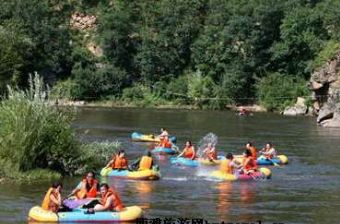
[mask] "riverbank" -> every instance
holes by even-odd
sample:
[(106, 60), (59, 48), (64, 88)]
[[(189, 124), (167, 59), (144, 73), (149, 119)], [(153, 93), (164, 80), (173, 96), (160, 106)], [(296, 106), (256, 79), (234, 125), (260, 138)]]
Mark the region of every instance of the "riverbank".
[[(169, 104), (142, 104), (134, 102), (116, 101), (109, 100), (95, 101), (83, 101), (63, 100), (59, 100), (54, 103), (60, 106), (65, 106), (88, 107), (92, 107), (115, 108), (141, 108), (164, 109), (173, 109), (196, 110), (214, 110), (209, 108), (203, 108), (196, 105), (187, 105), (175, 103), (170, 102)], [(240, 106), (232, 105), (225, 105), (223, 109), (219, 110), (227, 110), (238, 111), (242, 108), (248, 111), (253, 112), (268, 112), (268, 110), (260, 105), (254, 104), (252, 105), (238, 105)]]

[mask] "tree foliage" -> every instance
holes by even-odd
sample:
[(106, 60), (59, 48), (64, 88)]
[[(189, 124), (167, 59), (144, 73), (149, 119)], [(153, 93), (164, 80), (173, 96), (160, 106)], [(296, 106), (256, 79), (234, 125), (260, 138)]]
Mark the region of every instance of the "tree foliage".
[[(338, 51), (340, 24), (339, 26), (340, 4), (338, 0), (287, 0), (283, 1), (269, 0), (195, 0), (191, 1), (173, 0), (127, 1), (122, 0), (110, 1), (71, 1), (5, 0), (0, 3), (2, 7), (0, 14), (0, 91), (8, 83), (24, 85), (28, 72), (38, 71), (47, 79), (58, 80), (69, 79), (75, 86), (72, 97), (76, 99), (99, 99), (114, 95), (115, 99), (131, 97), (133, 101), (136, 90), (142, 87), (148, 89), (147, 98), (154, 100), (153, 96), (159, 99), (186, 104), (198, 104), (198, 98), (202, 98), (199, 104), (214, 108), (220, 108), (229, 103), (242, 104), (256, 102), (260, 93), (256, 83), (260, 80), (272, 79), (272, 74), (279, 74), (287, 80), (307, 80), (311, 72)], [(93, 14), (97, 16), (97, 27), (90, 35), (90, 39), (95, 40), (103, 50), (103, 56), (99, 57), (92, 55), (86, 48), (86, 38), (78, 38), (82, 34), (71, 29), (68, 25), (71, 13), (76, 11)], [(202, 74), (199, 79), (192, 74)], [(204, 100), (204, 98), (214, 98), (214, 100)]]

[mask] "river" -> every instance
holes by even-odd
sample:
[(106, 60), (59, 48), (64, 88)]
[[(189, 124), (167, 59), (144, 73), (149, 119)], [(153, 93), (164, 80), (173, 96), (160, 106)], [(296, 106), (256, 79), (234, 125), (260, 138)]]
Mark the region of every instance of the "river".
[[(145, 218), (173, 218), (203, 218), (210, 222), (254, 222), (259, 220), (263, 223), (340, 223), (340, 129), (326, 129), (315, 125), (315, 118), (309, 117), (283, 117), (277, 114), (261, 113), (246, 117), (238, 117), (233, 112), (219, 111), (193, 111), (185, 110), (123, 109), (81, 108), (74, 126), (80, 138), (86, 141), (120, 141), (127, 152), (128, 158), (132, 160), (146, 151), (149, 146), (144, 143), (135, 143), (130, 141), (130, 134), (134, 131), (146, 133), (158, 133), (161, 127), (165, 127), (170, 133), (177, 136), (177, 145), (182, 147), (187, 139), (197, 143), (207, 132), (212, 132), (218, 136), (218, 149), (220, 153), (230, 152), (241, 154), (246, 142), (252, 140), (259, 149), (268, 141), (273, 142), (279, 154), (285, 154), (289, 159), (289, 165), (278, 167), (272, 167), (272, 179), (264, 181), (244, 182), (220, 182), (214, 181), (204, 176), (208, 171), (203, 168), (183, 168), (171, 166), (166, 159), (162, 158), (157, 162), (160, 166), (162, 175), (161, 180), (152, 182), (113, 180), (108, 180), (120, 192), (123, 202), (127, 205), (141, 205), (145, 208)], [(0, 184), (0, 223), (26, 223), (28, 211), (33, 205), (40, 204), (44, 193), (48, 189), (49, 182), (44, 182), (37, 184)], [(64, 196), (75, 186), (80, 178), (64, 178)]]

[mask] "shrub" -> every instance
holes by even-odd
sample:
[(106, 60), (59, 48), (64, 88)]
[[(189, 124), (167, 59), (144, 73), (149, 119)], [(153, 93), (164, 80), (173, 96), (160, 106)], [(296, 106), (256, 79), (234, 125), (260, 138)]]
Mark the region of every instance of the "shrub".
[(13, 167), (22, 172), (33, 170), (39, 168), (53, 170), (63, 174), (72, 174), (77, 169), (70, 164), (76, 164), (79, 157), (79, 145), (71, 128), (71, 122), (74, 118), (74, 114), (72, 110), (61, 110), (48, 104), (46, 92), (43, 89), (43, 84), (38, 75), (36, 75), (33, 81), (30, 77), (29, 88), (26, 92), (8, 87), (8, 97), (3, 100), (0, 105), (0, 137), (1, 141), (0, 148), (0, 159), (16, 165)]
[(297, 97), (302, 96), (308, 95), (308, 91), (306, 86), (306, 82), (304, 79), (297, 77), (284, 76), (278, 73), (272, 73), (258, 81), (257, 86), (258, 95), (260, 103), (264, 106), (269, 110), (277, 110), (277, 109), (281, 110), (285, 107), (291, 105), (295, 102)]
[(107, 142), (100, 143), (96, 142), (92, 143), (82, 143), (77, 139), (71, 126), (75, 114), (73, 108), (64, 108), (60, 109), (50, 104), (42, 81), (36, 73), (34, 80), (30, 77), (28, 90), (24, 91), (8, 87), (8, 96), (0, 103), (0, 177), (4, 177), (19, 180), (38, 180), (43, 179), (58, 178), (63, 174), (69, 175), (80, 174), (88, 170), (93, 170), (104, 166), (106, 161), (119, 146), (117, 142), (113, 143)]
[(198, 69), (198, 71), (189, 75), (188, 90), (188, 96), (194, 100), (196, 106), (198, 106), (201, 108), (208, 108), (212, 105), (214, 105), (210, 103), (216, 101), (215, 88), (217, 87), (216, 85), (210, 76), (203, 76), (201, 72)]

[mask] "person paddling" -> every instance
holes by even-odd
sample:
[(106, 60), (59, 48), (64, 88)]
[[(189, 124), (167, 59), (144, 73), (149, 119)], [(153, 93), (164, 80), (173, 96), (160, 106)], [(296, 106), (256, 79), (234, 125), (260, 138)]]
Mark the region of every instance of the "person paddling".
[(108, 184), (104, 183), (100, 185), (100, 187), (101, 199), (100, 204), (95, 205), (94, 208), (89, 208), (87, 211), (87, 213), (101, 212), (104, 211), (122, 211), (124, 208), (124, 206), (118, 194), (114, 189), (109, 187)]
[(95, 175), (94, 172), (91, 171), (87, 173), (85, 177), (72, 192), (69, 196), (75, 195), (77, 199), (92, 198), (96, 198), (97, 195), (99, 190), (99, 184), (98, 180), (95, 179)]
[(216, 148), (211, 144), (213, 143), (208, 143), (206, 148), (203, 151), (203, 157), (209, 159), (211, 161), (217, 160), (217, 153)]
[(183, 156), (188, 159), (194, 160), (196, 158), (196, 154), (194, 146), (193, 146), (191, 141), (187, 141), (184, 149), (183, 150), (177, 157), (179, 157)]
[(155, 165), (154, 163), (154, 159), (153, 161), (152, 155), (150, 151), (149, 150), (146, 154), (137, 160), (132, 164), (130, 165), (131, 169), (132, 170), (136, 170), (140, 171), (144, 170), (148, 170), (153, 169), (151, 168)]
[(112, 160), (107, 164), (105, 168), (111, 167), (113, 169), (123, 170), (128, 169), (128, 161), (125, 156), (125, 151), (123, 150), (119, 150), (117, 155), (114, 154)]
[(256, 171), (257, 171), (257, 165), (256, 160), (253, 159), (251, 152), (248, 148), (244, 153), (243, 155), (244, 157), (242, 163), (242, 168), (241, 173), (250, 174)]

